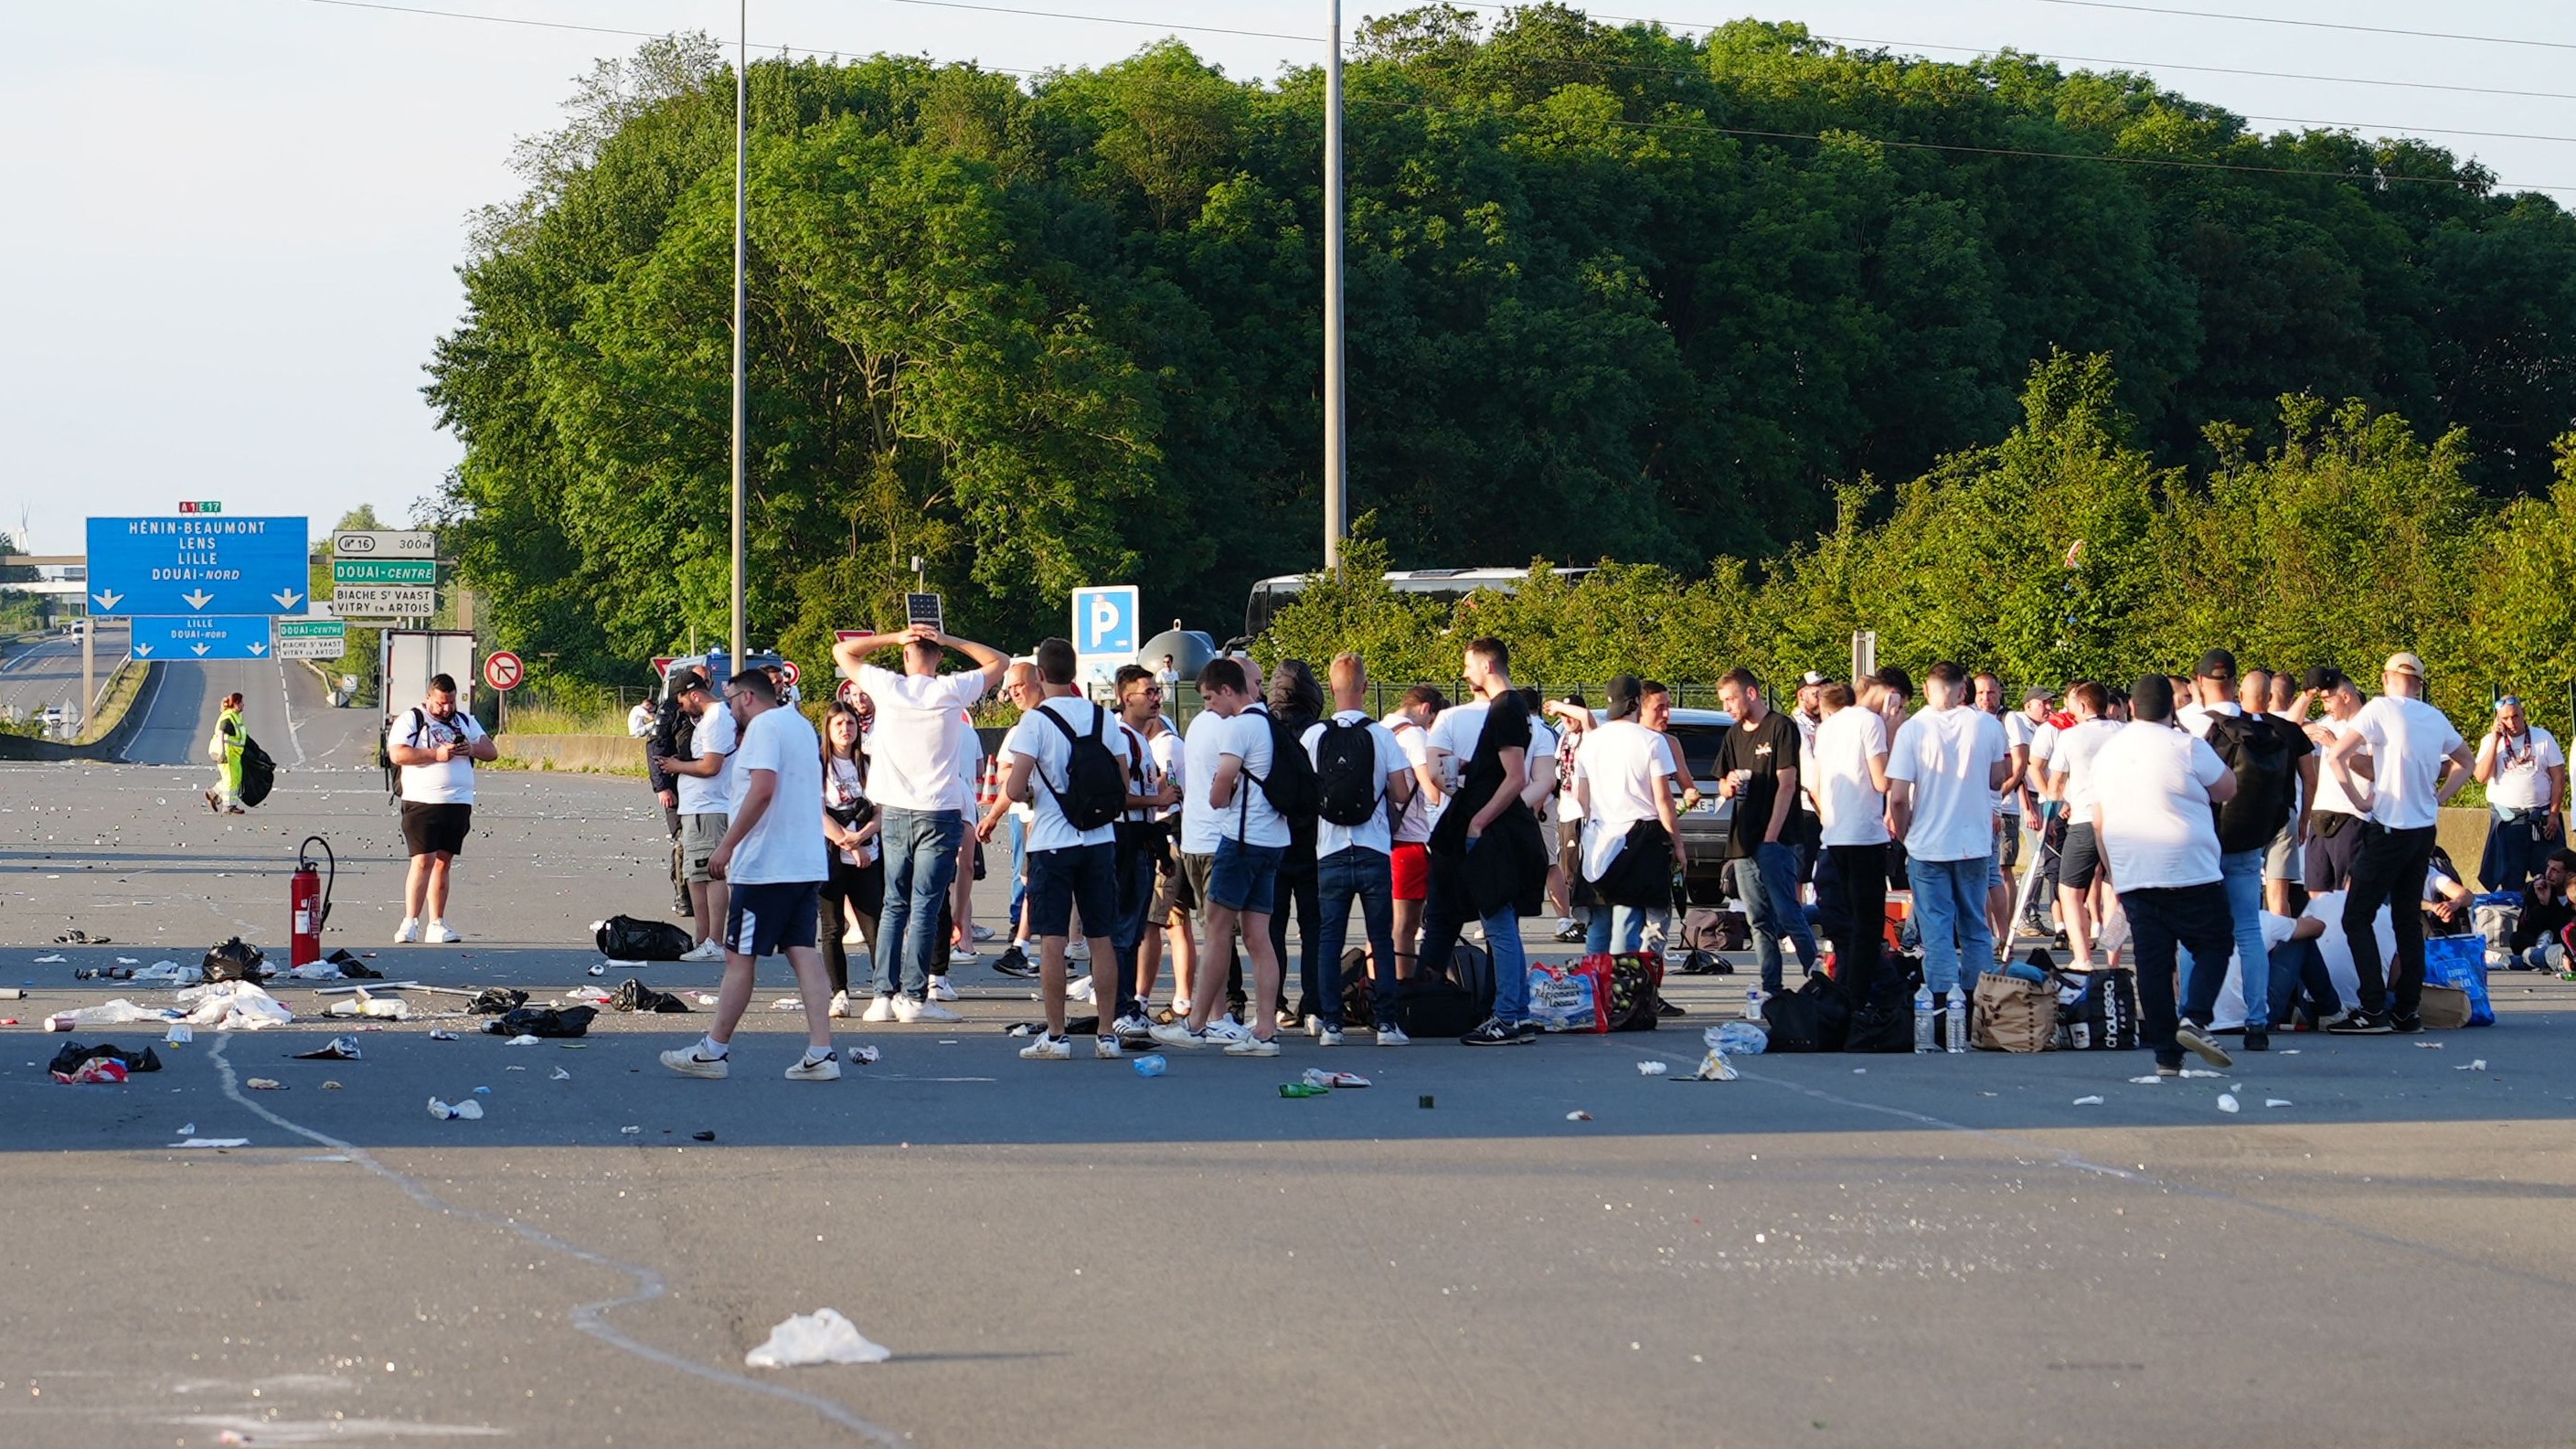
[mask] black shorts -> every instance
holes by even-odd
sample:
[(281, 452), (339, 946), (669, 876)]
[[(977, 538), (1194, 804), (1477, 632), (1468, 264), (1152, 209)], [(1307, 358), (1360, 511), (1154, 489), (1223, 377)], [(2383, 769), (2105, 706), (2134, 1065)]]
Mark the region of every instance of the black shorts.
[(815, 949), (822, 882), (739, 884), (731, 887), (723, 944), (726, 951), (756, 958), (779, 954), (794, 948)]
[(1999, 866), (2006, 871), (2015, 869), (2019, 862), (2022, 829), (2017, 809), (2012, 815), (1996, 815), (1995, 836), (1995, 853)]
[(1150, 922), (1158, 926), (1167, 924), (1175, 913), (1187, 916), (1194, 913), (1198, 906), (1198, 898), (1184, 869), (1176, 837), (1166, 839), (1158, 866), (1159, 876), (1156, 895), (1150, 910)]
[(2091, 887), (2100, 868), (2101, 860), (2095, 828), (2089, 821), (2070, 824), (2067, 828), (2058, 863), (2058, 883), (2060, 888), (2083, 892)]
[(413, 856), (436, 853), (459, 854), (470, 830), (472, 806), (467, 804), (402, 801), (400, 814), (403, 837), (409, 854)]

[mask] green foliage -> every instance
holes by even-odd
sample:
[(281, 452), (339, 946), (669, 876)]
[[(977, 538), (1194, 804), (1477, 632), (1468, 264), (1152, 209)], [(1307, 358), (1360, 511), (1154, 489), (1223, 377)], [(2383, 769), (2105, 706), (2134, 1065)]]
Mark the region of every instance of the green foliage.
[[(1598, 617), (1641, 628), (1649, 669), (1686, 677), (1738, 657), (1786, 670), (1840, 659), (1855, 618), (1913, 649), (1982, 654), (2029, 673), (2111, 672), (2214, 626), (2212, 580), (2290, 594), (2341, 546), (2415, 538), (2459, 558), (2458, 507), (2546, 487), (2549, 440), (2576, 420), (2576, 221), (2541, 196), (2496, 196), (2486, 173), (2423, 144), (2321, 132), (2269, 135), (2135, 75), (2073, 73), (2013, 52), (1952, 65), (1821, 43), (1799, 26), (1738, 22), (1696, 37), (1539, 4), (1492, 18), (1439, 6), (1369, 21), (1347, 72), (1352, 497), (1397, 566), (1610, 559), (1627, 566), (1476, 608), (1546, 645), (1550, 670), (1600, 669), (1608, 646), (1550, 622)], [(1055, 627), (1070, 583), (1138, 582), (1158, 617), (1230, 618), (1252, 579), (1314, 566), (1320, 493), (1320, 74), (1241, 83), (1167, 41), (1118, 64), (1031, 82), (910, 58), (758, 63), (751, 71), (749, 532), (751, 633), (817, 663), (829, 628), (886, 622), (918, 556), (964, 633), (1018, 640)], [(521, 148), (525, 194), (478, 219), (465, 324), (439, 344), (427, 393), (467, 452), (435, 506), (499, 636), (584, 678), (634, 681), (646, 656), (723, 632), (727, 612), (733, 79), (700, 36), (654, 42), (584, 79), (562, 129)], [(2391, 594), (2248, 647), (2354, 649), (2427, 618), (2426, 584), (2389, 576)], [(1353, 637), (1418, 671), (1395, 600), (1347, 595)], [(2208, 532), (2236, 518), (2313, 531), (2285, 563)], [(2421, 535), (2372, 531), (2370, 508), (2423, 503)], [(2049, 154), (2221, 163), (2235, 171), (2098, 164)], [(2335, 502), (2355, 468), (2397, 493)], [(2355, 400), (2330, 415), (2283, 396)]]

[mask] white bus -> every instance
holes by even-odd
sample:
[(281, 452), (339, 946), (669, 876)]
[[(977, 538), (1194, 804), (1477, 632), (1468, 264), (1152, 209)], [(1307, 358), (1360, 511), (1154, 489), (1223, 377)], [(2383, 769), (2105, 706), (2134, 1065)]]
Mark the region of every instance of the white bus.
[[(1427, 597), (1447, 606), (1481, 588), (1511, 594), (1527, 578), (1527, 568), (1480, 568), (1442, 568), (1388, 571), (1383, 579), (1396, 592)], [(1262, 579), (1252, 586), (1243, 631), (1245, 638), (1255, 638), (1266, 631), (1275, 615), (1302, 591), (1307, 574), (1291, 574)], [(1554, 568), (1554, 574), (1571, 582), (1590, 574), (1591, 568)]]

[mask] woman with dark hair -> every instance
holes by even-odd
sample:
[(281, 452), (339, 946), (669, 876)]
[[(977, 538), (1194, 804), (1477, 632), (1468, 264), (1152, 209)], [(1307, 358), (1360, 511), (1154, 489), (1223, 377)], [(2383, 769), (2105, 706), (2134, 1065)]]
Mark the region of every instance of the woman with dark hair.
[(877, 948), (878, 924), (884, 893), (884, 871), (877, 840), (882, 825), (865, 791), (866, 766), (860, 747), (865, 727), (864, 716), (849, 704), (836, 701), (826, 716), (822, 739), (823, 787), (823, 829), (831, 855), (831, 873), (821, 893), (820, 937), (834, 992), (830, 1012), (835, 1017), (849, 1016), (847, 928), (855, 923), (863, 933), (872, 952)]
[[(1316, 821), (1291, 819), (1291, 842), (1278, 870), (1278, 897), (1270, 923), (1272, 946), (1283, 967), (1283, 1001), (1263, 1004), (1265, 1009), (1276, 1009), (1281, 1027), (1317, 1022), (1325, 1014), (1316, 996), (1321, 990), (1318, 951), (1322, 917), (1316, 857)], [(1264, 701), (1269, 713), (1292, 741), (1299, 739), (1326, 714), (1322, 687), (1304, 660), (1286, 659), (1268, 677)], [(1289, 917), (1293, 908), (1297, 915), (1299, 940), (1299, 1007), (1293, 1015), (1284, 1008), (1284, 973)]]

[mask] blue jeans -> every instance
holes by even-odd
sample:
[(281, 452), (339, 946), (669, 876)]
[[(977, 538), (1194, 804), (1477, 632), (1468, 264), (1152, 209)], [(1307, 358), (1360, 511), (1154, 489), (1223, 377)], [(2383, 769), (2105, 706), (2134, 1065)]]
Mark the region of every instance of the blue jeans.
[(1341, 959), (1352, 901), (1358, 901), (1370, 950), (1375, 1024), (1391, 1023), (1396, 1017), (1398, 986), (1394, 968), (1391, 857), (1385, 853), (1355, 845), (1318, 860), (1317, 874), (1320, 914), (1317, 969), (1319, 988), (1310, 1010), (1329, 1026), (1342, 1025)]
[(2342, 1010), (2338, 992), (2314, 940), (2290, 940), (2270, 952), (2270, 1021), (2289, 1022), (2302, 994), (2306, 997), (2313, 1017), (2321, 1020)]
[[(2266, 1030), (2271, 1020), (2269, 953), (2263, 942), (2260, 921), (2265, 850), (2261, 848), (2221, 856), (2222, 884), (2230, 912), (2236, 954), (2240, 967), (2247, 1029)], [(2182, 1015), (2205, 1026), (2212, 1020), (2224, 965), (2220, 972), (2206, 978), (2206, 997), (2201, 988), (2204, 974), (2194, 973), (2193, 988), (2183, 1004)]]
[(1028, 876), (1026, 866), (1026, 823), (1015, 813), (1007, 813), (1004, 819), (1013, 884), (1008, 907), (1008, 922), (1012, 940), (1021, 939), (1021, 925), (1028, 887)]
[(885, 891), (881, 925), (883, 941), (895, 949), (878, 949), (873, 965), (878, 995), (902, 994), (918, 1001), (926, 998), (931, 965), (949, 944), (940, 938), (939, 923), (965, 833), (964, 817), (957, 811), (925, 812), (885, 806), (881, 809)]
[(1587, 923), (1586, 955), (1635, 953), (1642, 949), (1644, 926), (1649, 913), (1645, 908), (1621, 906), (1594, 905)]
[(1817, 945), (1799, 897), (1796, 855), (1785, 844), (1767, 843), (1758, 846), (1755, 855), (1726, 861), (1725, 878), (1729, 891), (1745, 904), (1756, 959), (1764, 991), (1776, 994), (1783, 989), (1783, 963), (1778, 944), (1779, 936), (1788, 935), (1803, 969), (1811, 972), (1818, 961)]
[(1908, 866), (1924, 958), (1926, 983), (1935, 992), (1974, 988), (1975, 977), (1993, 963), (1994, 941), (1984, 912), (1991, 857), (1936, 862), (1917, 857), (1910, 860)]

